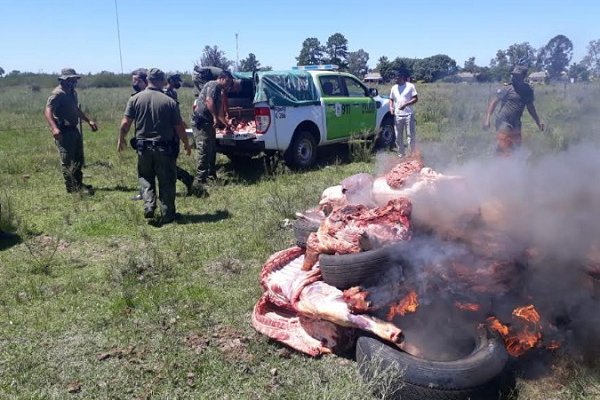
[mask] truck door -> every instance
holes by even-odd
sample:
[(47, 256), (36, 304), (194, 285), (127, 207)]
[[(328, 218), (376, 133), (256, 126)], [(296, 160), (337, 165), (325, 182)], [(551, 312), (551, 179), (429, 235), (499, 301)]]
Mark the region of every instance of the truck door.
[(325, 108), (325, 124), (327, 132), (326, 139), (331, 140), (348, 137), (352, 129), (351, 114), (351, 104), (352, 100), (346, 94), (343, 84), (338, 75), (325, 75), (319, 77), (319, 82), (321, 87), (322, 97), (322, 101)]
[(368, 90), (363, 84), (353, 77), (346, 76), (342, 76), (341, 79), (345, 87), (351, 109), (350, 113), (351, 117), (352, 133), (356, 134), (374, 130), (376, 126), (376, 102), (369, 94)]

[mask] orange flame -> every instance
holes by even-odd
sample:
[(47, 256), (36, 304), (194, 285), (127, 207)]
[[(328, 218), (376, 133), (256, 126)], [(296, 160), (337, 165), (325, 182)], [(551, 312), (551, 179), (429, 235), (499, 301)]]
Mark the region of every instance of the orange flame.
[(410, 291), (405, 297), (395, 304), (391, 306), (389, 311), (386, 317), (388, 321), (393, 320), (396, 315), (404, 316), (408, 313), (412, 313), (416, 312), (418, 305), (419, 307), (418, 299), (417, 295), (415, 291)]
[[(538, 345), (542, 337), (541, 331), (542, 327), (539, 323), (540, 319), (539, 314), (533, 305), (515, 308), (512, 313), (515, 321), (514, 325), (510, 327), (501, 323), (497, 318), (493, 317), (488, 318), (488, 323), (491, 329), (496, 330), (502, 337), (508, 352), (512, 356), (517, 357), (523, 354), (528, 350)], [(521, 327), (521, 331), (517, 331), (517, 326)]]
[(539, 314), (533, 305), (527, 305), (529, 306), (519, 307), (512, 311), (512, 315), (518, 317), (527, 321), (535, 324), (539, 323), (540, 319), (540, 315)]
[(472, 311), (474, 312), (479, 310), (480, 309), (480, 305), (473, 303), (467, 303), (455, 302), (455, 306), (459, 309), (463, 311)]

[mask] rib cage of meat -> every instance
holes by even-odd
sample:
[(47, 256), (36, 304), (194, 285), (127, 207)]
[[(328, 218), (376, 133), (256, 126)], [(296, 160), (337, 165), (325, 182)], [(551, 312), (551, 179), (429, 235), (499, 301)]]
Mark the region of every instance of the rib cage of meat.
[(345, 254), (356, 253), (374, 247), (373, 244), (382, 245), (397, 241), (410, 239), (410, 216), (413, 208), (410, 200), (403, 198), (391, 199), (384, 207), (369, 208), (363, 205), (355, 205), (349, 204), (333, 210), (321, 224), (317, 232), (311, 233), (308, 238), (306, 255), (303, 268), (308, 271), (317, 261), (319, 254)]
[(323, 282), (318, 267), (307, 271), (302, 269), (304, 258), (303, 250), (297, 246), (275, 253), (264, 265), (261, 275), (261, 283), (264, 293), (253, 309), (252, 322), (257, 331), (300, 351), (313, 356), (344, 349), (350, 345), (354, 328), (371, 332), (385, 340), (401, 346), (403, 336), (400, 329), (392, 324), (368, 315), (354, 315), (344, 300), (342, 291)]

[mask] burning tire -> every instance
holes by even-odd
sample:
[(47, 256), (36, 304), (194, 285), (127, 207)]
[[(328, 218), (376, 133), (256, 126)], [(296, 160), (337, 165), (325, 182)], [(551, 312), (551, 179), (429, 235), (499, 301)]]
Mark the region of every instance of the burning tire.
[(378, 249), (352, 254), (333, 255), (321, 254), (319, 258), (319, 264), (324, 282), (325, 282), (339, 289), (344, 290), (357, 285), (368, 286), (381, 278), (395, 262), (392, 258), (391, 246), (386, 246)]
[(499, 379), (508, 360), (508, 355), (500, 338), (483, 330), (473, 336), (474, 344), (473, 350), (461, 359), (449, 361), (433, 361), (410, 355), (371, 337), (363, 336), (358, 339), (356, 349), (356, 358), (361, 376), (379, 393), (386, 398), (409, 400), (435, 399), (444, 400), (457, 400), (461, 399), (482, 400), (498, 399)]

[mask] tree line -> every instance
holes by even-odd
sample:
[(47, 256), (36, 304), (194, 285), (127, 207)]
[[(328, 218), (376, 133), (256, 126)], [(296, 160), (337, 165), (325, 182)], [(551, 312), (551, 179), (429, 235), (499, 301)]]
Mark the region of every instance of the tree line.
[[(563, 34), (556, 35), (545, 45), (537, 50), (527, 42), (511, 44), (507, 49), (497, 49), (496, 55), (487, 66), (476, 65), (475, 57), (470, 57), (461, 68), (455, 60), (445, 54), (438, 54), (423, 58), (411, 58), (398, 56), (393, 59), (382, 55), (373, 69), (368, 67), (369, 53), (362, 48), (355, 51), (349, 51), (348, 41), (342, 33), (331, 34), (323, 45), (317, 37), (308, 37), (303, 41), (299, 54), (296, 58), (297, 65), (336, 64), (343, 71), (347, 71), (357, 76), (362, 77), (369, 72), (379, 72), (384, 81), (390, 81), (396, 72), (405, 72), (417, 81), (432, 82), (443, 80), (452, 80), (458, 72), (471, 72), (476, 80), (482, 82), (499, 81), (508, 79), (511, 69), (516, 65), (525, 65), (532, 71), (545, 71), (549, 80), (557, 80), (565, 77), (578, 81), (585, 81), (600, 78), (600, 39), (590, 41), (587, 46), (585, 55), (580, 61), (572, 63), (573, 51), (573, 42)], [(216, 45), (203, 47), (197, 66), (213, 66), (245, 72), (271, 70), (272, 66), (263, 66), (254, 53), (250, 53), (237, 63), (227, 58), (224, 52)], [(28, 72), (12, 71), (8, 73), (0, 66), (0, 86), (28, 83), (24, 79), (35, 78), (43, 87), (57, 83), (53, 74), (35, 74)], [(85, 83), (89, 86), (106, 87), (128, 86), (129, 82), (129, 74), (116, 74), (106, 71), (96, 74), (90, 74), (91, 80)]]
[[(387, 56), (381, 56), (373, 69), (368, 68), (369, 54), (362, 48), (355, 51), (349, 51), (348, 41), (342, 33), (333, 33), (323, 45), (317, 37), (308, 37), (303, 41), (299, 54), (296, 58), (297, 65), (336, 64), (340, 69), (361, 77), (370, 72), (379, 72), (384, 81), (390, 81), (397, 72), (405, 72), (415, 80), (426, 82), (432, 82), (440, 80), (451, 80), (459, 72), (471, 72), (475, 79), (482, 82), (507, 80), (514, 65), (523, 65), (528, 67), (530, 72), (545, 71), (549, 80), (558, 80), (566, 77), (579, 81), (588, 81), (592, 78), (600, 78), (600, 39), (589, 41), (586, 55), (578, 62), (571, 63), (573, 55), (573, 42), (563, 34), (556, 35), (545, 45), (537, 50), (527, 42), (511, 44), (507, 49), (498, 49), (496, 55), (487, 66), (476, 65), (475, 57), (470, 57), (461, 68), (455, 60), (445, 54), (439, 54), (424, 58), (411, 58), (399, 56), (391, 59)], [(226, 69), (232, 67), (235, 63), (227, 59), (222, 51), (216, 46), (206, 46), (197, 64), (204, 66), (215, 65)], [(250, 53), (247, 58), (240, 60), (238, 71), (268, 70), (272, 67), (262, 67), (254, 54)]]

